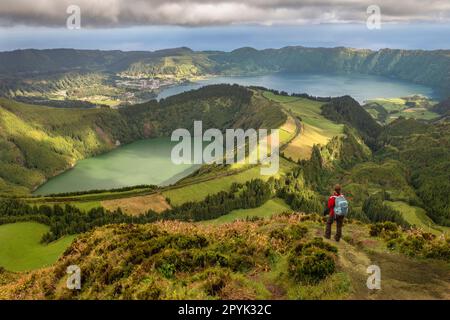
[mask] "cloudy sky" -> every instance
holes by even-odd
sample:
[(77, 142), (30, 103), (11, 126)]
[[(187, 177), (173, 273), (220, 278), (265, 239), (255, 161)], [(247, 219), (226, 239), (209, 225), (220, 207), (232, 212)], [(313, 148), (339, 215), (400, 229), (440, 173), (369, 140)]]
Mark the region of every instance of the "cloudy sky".
[[(210, 49), (227, 49), (247, 44), (257, 47), (266, 46), (276, 47), (295, 44), (315, 46), (333, 46), (340, 45), (376, 48), (385, 46), (392, 47), (422, 47), (426, 49), (450, 48), (450, 0), (264, 0), (177, 0), (173, 1), (151, 0), (0, 0), (0, 50), (10, 50), (18, 48), (74, 47), (89, 48), (96, 46), (101, 49), (154, 49), (166, 46), (188, 45), (198, 50), (208, 44)], [(368, 6), (374, 4), (381, 9), (382, 29), (374, 31), (366, 28)], [(66, 23), (68, 17), (67, 8), (71, 5), (77, 5), (81, 10), (81, 30), (67, 30)]]
[(182, 25), (191, 26), (245, 24), (293, 24), (326, 23), (347, 23), (351, 22), (364, 23), (367, 17), (366, 10), (369, 5), (376, 4), (382, 9), (383, 19), (387, 22), (402, 22), (421, 21), (432, 22), (439, 21), (443, 22), (450, 20), (450, 0), (404, 0), (400, 1), (384, 0), (216, 0), (177, 0), (173, 1), (161, 0), (32, 0), (1, 0), (0, 5), (0, 24), (7, 25), (60, 26), (65, 23), (67, 6), (75, 4), (81, 8), (83, 23), (90, 27), (145, 25)]

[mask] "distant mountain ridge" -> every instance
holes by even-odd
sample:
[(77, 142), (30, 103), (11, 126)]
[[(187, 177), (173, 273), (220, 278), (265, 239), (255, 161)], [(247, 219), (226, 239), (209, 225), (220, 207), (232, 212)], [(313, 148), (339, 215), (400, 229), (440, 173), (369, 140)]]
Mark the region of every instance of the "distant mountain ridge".
[(193, 51), (186, 47), (154, 51), (115, 51), (59, 49), (36, 50), (32, 49), (0, 52), (0, 75), (16, 75), (21, 72), (30, 74), (82, 70), (96, 71), (151, 76), (161, 74), (179, 72), (177, 67), (182, 66), (183, 73), (187, 76), (198, 76), (210, 74), (221, 75), (250, 75), (280, 72), (317, 73), (357, 73), (390, 77), (425, 85), (441, 90), (450, 95), (450, 50), (436, 50), (432, 51), (416, 50), (384, 49), (377, 51), (339, 47), (333, 48), (311, 48), (299, 46), (259, 50), (251, 48), (240, 48), (230, 52), (212, 51)]

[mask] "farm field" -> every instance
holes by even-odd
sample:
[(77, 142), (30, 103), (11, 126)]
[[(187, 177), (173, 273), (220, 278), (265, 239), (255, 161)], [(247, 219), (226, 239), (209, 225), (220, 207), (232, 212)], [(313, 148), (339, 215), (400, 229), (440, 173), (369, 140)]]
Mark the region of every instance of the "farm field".
[(265, 92), (264, 96), (269, 99), (281, 103), (286, 110), (290, 110), (294, 114), (299, 117), (301, 117), (301, 121), (312, 126), (316, 127), (322, 131), (324, 135), (326, 135), (331, 138), (342, 133), (343, 125), (337, 124), (327, 119), (321, 115), (321, 107), (324, 103), (303, 98), (287, 96), (279, 96), (274, 94), (270, 92)]
[(71, 243), (76, 236), (72, 235), (64, 237), (47, 245), (40, 243), (41, 237), (50, 229), (46, 225), (33, 222), (22, 222), (18, 223), (8, 224), (0, 226), (0, 266), (9, 271), (27, 271), (44, 267), (49, 266), (55, 262), (58, 258)]
[(288, 118), (286, 122), (279, 129), (279, 135), (280, 145), (281, 145), (287, 142), (293, 138), (294, 138), (296, 131), (296, 123), (294, 119), (290, 116), (288, 116)]
[(101, 206), (108, 210), (113, 211), (117, 210), (119, 207), (125, 214), (136, 215), (143, 214), (150, 210), (157, 212), (161, 212), (167, 209), (170, 209), (171, 207), (166, 201), (166, 199), (160, 194), (151, 194), (151, 195), (132, 197), (120, 199), (110, 200), (101, 201)]
[(290, 144), (283, 150), (285, 157), (289, 158), (295, 161), (306, 159), (309, 159), (312, 151), (312, 147), (316, 144), (324, 145), (334, 137), (343, 134), (343, 125), (337, 124), (327, 119), (321, 115), (321, 107), (323, 103), (302, 98), (297, 97), (283, 96), (276, 95), (270, 92), (265, 92), (264, 96), (269, 99), (280, 103), (286, 111), (288, 111), (299, 118), (302, 123), (302, 129), (300, 134), (292, 140)]
[(320, 130), (316, 127), (306, 124), (304, 124), (301, 132), (286, 148), (283, 152), (286, 158), (291, 159), (295, 161), (302, 160), (308, 160), (311, 155), (313, 146), (317, 144), (324, 145), (329, 141), (329, 138), (322, 134)]
[(436, 104), (436, 102), (420, 96), (412, 96), (414, 97), (394, 98), (381, 98), (367, 101), (365, 108), (371, 115), (381, 123), (388, 124), (400, 117), (427, 120), (431, 120), (437, 118), (439, 115), (429, 109)]

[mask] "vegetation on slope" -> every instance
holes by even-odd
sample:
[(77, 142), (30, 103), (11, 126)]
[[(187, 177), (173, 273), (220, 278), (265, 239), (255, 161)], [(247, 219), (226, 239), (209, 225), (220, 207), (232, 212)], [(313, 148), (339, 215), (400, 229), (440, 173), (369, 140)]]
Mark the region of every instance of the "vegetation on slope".
[(450, 114), (450, 98), (447, 99), (437, 104), (432, 107), (432, 111), (442, 115)]
[[(314, 215), (284, 214), (269, 219), (250, 222), (235, 222), (224, 226), (184, 223), (176, 221), (142, 225), (125, 224), (105, 226), (79, 236), (52, 267), (27, 274), (11, 276), (3, 271), (2, 278), (11, 278), (0, 283), (0, 298), (19, 299), (287, 299), (329, 299), (374, 298), (379, 299), (408, 297), (447, 299), (449, 282), (444, 280), (449, 271), (447, 266), (429, 258), (449, 260), (448, 244), (437, 238), (429, 238), (427, 234), (415, 233), (413, 238), (396, 227), (383, 224), (370, 229), (362, 224), (347, 223), (345, 240), (335, 244), (315, 237), (322, 232), (324, 219)], [(383, 291), (369, 293), (366, 286), (367, 275), (365, 269), (376, 261), (383, 270)], [(71, 265), (77, 265), (81, 268), (82, 282), (81, 290), (67, 290), (66, 285), (66, 268)], [(419, 252), (425, 256), (420, 260), (407, 260), (397, 253), (386, 250), (387, 245), (393, 250), (407, 254)], [(431, 275), (441, 278), (430, 287), (424, 285)], [(411, 246), (412, 241), (420, 241), (422, 247)], [(391, 262), (395, 263), (395, 271), (390, 268)], [(404, 268), (407, 276), (398, 272)]]
[(384, 142), (385, 146), (379, 153), (378, 158), (383, 159), (391, 158), (395, 159), (403, 163), (408, 169), (410, 173), (411, 184), (415, 189), (425, 208), (429, 216), (438, 224), (449, 226), (450, 222), (449, 189), (450, 191), (450, 122), (425, 123), (409, 119), (399, 119), (387, 127), (381, 138)]
[(439, 226), (432, 221), (432, 219), (427, 216), (426, 212), (423, 208), (410, 205), (407, 203), (400, 201), (385, 201), (385, 205), (386, 204), (402, 214), (402, 216), (407, 223), (414, 227), (419, 228), (425, 231), (436, 235), (440, 235), (443, 233), (449, 236), (450, 234), (450, 227)]
[(344, 97), (334, 98), (328, 103), (322, 106), (322, 115), (328, 119), (338, 123), (344, 123), (356, 129), (363, 138), (366, 144), (373, 149), (375, 149), (377, 144), (377, 137), (381, 132), (382, 128), (358, 102), (349, 96), (342, 96)]
[[(401, 216), (404, 210), (384, 206), (382, 201), (403, 201), (410, 205), (424, 208), (437, 224), (447, 225), (448, 207), (448, 168), (448, 122), (444, 120), (429, 123), (412, 119), (400, 118), (385, 127), (380, 127), (358, 103), (349, 97), (332, 98), (322, 106), (322, 114), (326, 117), (345, 124), (344, 136), (335, 136), (326, 145), (313, 148), (311, 160), (301, 164), (302, 170), (306, 170), (304, 175), (307, 188), (326, 196), (331, 185), (338, 183), (343, 184), (345, 192), (352, 202), (352, 215), (364, 221), (394, 221), (402, 225), (408, 225), (408, 220)], [(277, 96), (269, 93), (284, 103), (295, 102), (295, 96)], [(366, 143), (376, 151), (375, 156), (365, 145)], [(307, 122), (312, 117), (307, 114), (301, 122)], [(304, 111), (309, 109), (308, 105), (298, 107)]]
[[(203, 197), (201, 201), (180, 203), (161, 213), (150, 212), (133, 218), (120, 211), (113, 213), (98, 208), (85, 213), (74, 207), (46, 206), (34, 207), (12, 201), (2, 203), (2, 223), (21, 221), (38, 221), (49, 225), (51, 232), (42, 239), (49, 242), (63, 235), (84, 232), (53, 267), (26, 275), (12, 275), (0, 270), (0, 297), (15, 298), (130, 298), (153, 299), (184, 298), (262, 299), (267, 298), (367, 298), (361, 292), (366, 280), (365, 268), (373, 262), (386, 263), (387, 267), (382, 266), (387, 288), (378, 298), (417, 294), (417, 287), (421, 286), (420, 297), (445, 298), (450, 284), (442, 280), (431, 289), (420, 285), (421, 281), (432, 273), (445, 277), (449, 270), (433, 259), (448, 261), (450, 254), (448, 238), (434, 236), (419, 230), (403, 232), (397, 224), (409, 229), (410, 224), (400, 209), (390, 206), (389, 201), (404, 201), (436, 211), (438, 218), (445, 212), (445, 202), (429, 203), (418, 185), (414, 185), (415, 179), (427, 179), (428, 166), (423, 166), (424, 158), (411, 156), (431, 144), (435, 160), (429, 162), (442, 177), (445, 161), (449, 131), (445, 122), (429, 123), (400, 119), (378, 134), (382, 148), (373, 156), (360, 136), (370, 136), (366, 124), (370, 122), (351, 101), (339, 102), (333, 106), (345, 125), (341, 135), (333, 137), (326, 145), (312, 147), (310, 159), (301, 161), (280, 177), (232, 184), (220, 192)], [(177, 221), (150, 223), (161, 220), (203, 221), (217, 218), (229, 220), (256, 215), (270, 216), (270, 212), (287, 208), (309, 213), (321, 212), (330, 184), (343, 181), (352, 204), (351, 217), (378, 223), (369, 227), (359, 223), (347, 225), (343, 242), (335, 247), (314, 237), (322, 234), (323, 219), (316, 216), (284, 215), (251, 222), (236, 222), (225, 227), (213, 227), (210, 223), (188, 224)], [(286, 119), (286, 115), (255, 119), (250, 112), (256, 107), (253, 102), (263, 98), (257, 92), (252, 94), (246, 112), (235, 118), (239, 125), (281, 125)], [(76, 264), (82, 268), (84, 288), (79, 292), (65, 290), (66, 266)], [(395, 261), (396, 266), (407, 266), (412, 276), (402, 282), (402, 290), (396, 290), (398, 280), (386, 261)], [(392, 251), (428, 260), (415, 262), (405, 260)], [(142, 120), (129, 114), (133, 128), (143, 128)], [(141, 105), (135, 109), (148, 115), (158, 111), (158, 105), (153, 112)], [(227, 120), (220, 117), (208, 121), (224, 125)], [(267, 112), (278, 110), (278, 105), (266, 104)], [(178, 101), (167, 99), (165, 107), (172, 108)], [(206, 98), (209, 106), (215, 94), (213, 89)], [(277, 198), (283, 201), (281, 207), (270, 206)], [(345, 109), (354, 107), (357, 115), (349, 115)], [(137, 137), (149, 132), (131, 129)], [(100, 225), (132, 222), (141, 225)], [(204, 173), (215, 175), (215, 168), (210, 168)], [(181, 117), (180, 122), (189, 125), (189, 119)], [(162, 124), (158, 129), (165, 133), (168, 127)], [(188, 178), (194, 182), (201, 176)], [(198, 98), (198, 91), (189, 97)], [(444, 198), (448, 188), (441, 191)], [(194, 107), (187, 101), (185, 107)]]

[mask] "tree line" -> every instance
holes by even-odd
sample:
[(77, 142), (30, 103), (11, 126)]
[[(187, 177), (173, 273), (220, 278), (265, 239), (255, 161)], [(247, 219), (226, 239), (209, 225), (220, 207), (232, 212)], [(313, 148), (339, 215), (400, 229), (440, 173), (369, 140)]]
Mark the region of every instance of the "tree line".
[(56, 240), (65, 235), (82, 233), (107, 224), (130, 223), (149, 223), (162, 220), (200, 221), (214, 219), (229, 213), (233, 210), (259, 207), (273, 196), (271, 182), (265, 182), (258, 179), (241, 184), (235, 184), (230, 191), (207, 196), (203, 201), (189, 202), (169, 209), (161, 213), (157, 213), (151, 210), (140, 216), (130, 216), (123, 213), (121, 209), (111, 212), (102, 207), (94, 208), (85, 212), (75, 206), (68, 204), (61, 206), (57, 204), (52, 206), (48, 205), (31, 205), (19, 199), (0, 199), (0, 225), (10, 223), (29, 221), (33, 221), (48, 225), (51, 229), (42, 237), (42, 242), (47, 243)]

